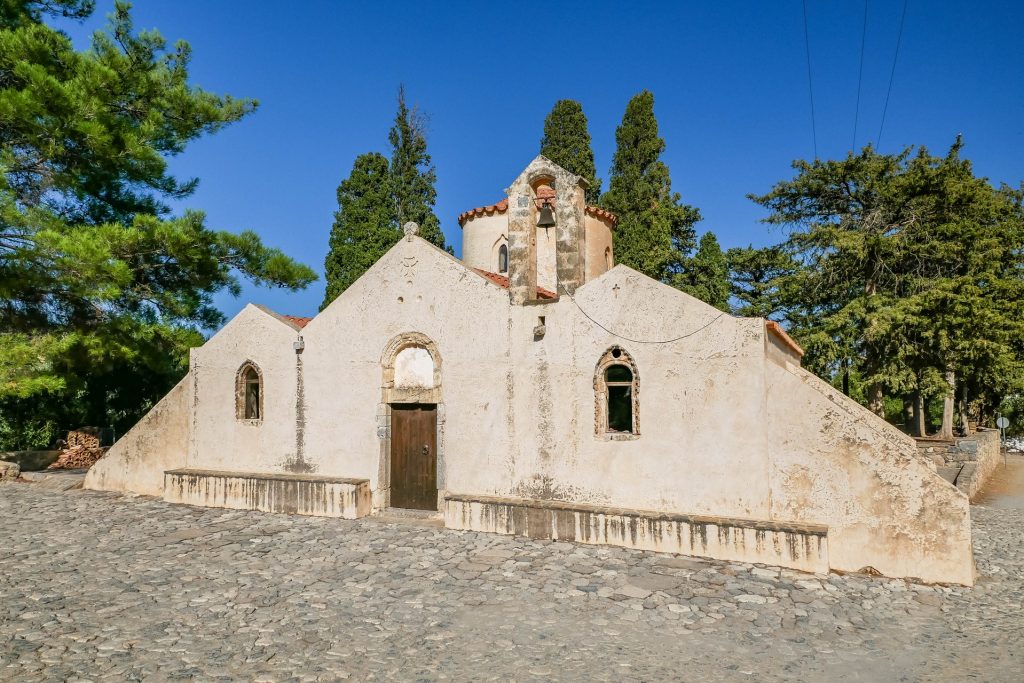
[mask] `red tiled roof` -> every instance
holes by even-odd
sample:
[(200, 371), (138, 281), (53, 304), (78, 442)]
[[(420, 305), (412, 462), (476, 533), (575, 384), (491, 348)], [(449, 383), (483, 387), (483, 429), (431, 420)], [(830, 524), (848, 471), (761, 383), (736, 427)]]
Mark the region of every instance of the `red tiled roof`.
[[(468, 219), (484, 215), (492, 215), (496, 213), (504, 213), (508, 207), (508, 202), (507, 198), (494, 204), (475, 208), (461, 213), (458, 217), (458, 221), (461, 227)], [(617, 224), (618, 220), (614, 214), (599, 207), (587, 205), (585, 208), (586, 213), (603, 220), (610, 222), (613, 227)], [(546, 192), (544, 196), (550, 196)]]
[(587, 205), (585, 208), (586, 213), (601, 219), (606, 220), (614, 227), (618, 223), (618, 218), (612, 213), (599, 207)]
[(793, 351), (798, 357), (802, 357), (805, 352), (796, 342), (793, 338), (789, 336), (777, 322), (770, 320), (765, 320), (766, 330), (778, 339), (787, 347)]
[(288, 315), (282, 315), (280, 316), (295, 325), (301, 329), (305, 327), (313, 318), (311, 317), (300, 317)]
[[(509, 289), (509, 280), (506, 276), (494, 273), (477, 268), (472, 268), (475, 272), (486, 278), (495, 284), (505, 289)], [(553, 299), (557, 298), (556, 294), (539, 286), (537, 289), (537, 299)]]
[(464, 212), (458, 216), (458, 221), (461, 227), (467, 219), (485, 214), (492, 215), (496, 212), (503, 213), (507, 210), (508, 202), (507, 198), (494, 204), (475, 208)]

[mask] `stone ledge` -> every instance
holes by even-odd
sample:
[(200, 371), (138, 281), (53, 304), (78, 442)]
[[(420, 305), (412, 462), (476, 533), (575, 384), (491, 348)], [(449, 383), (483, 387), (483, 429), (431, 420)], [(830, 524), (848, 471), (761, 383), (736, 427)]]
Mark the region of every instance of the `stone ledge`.
[(821, 525), (643, 511), (562, 502), (474, 495), (449, 494), (444, 501), (445, 526), (451, 529), (486, 532), (604, 545), (752, 563), (762, 563), (812, 572), (829, 572), (827, 528)]
[(165, 471), (165, 475), (182, 475), (216, 477), (243, 477), (248, 479), (294, 481), (302, 481), (316, 483), (333, 483), (353, 485), (353, 486), (363, 484), (369, 485), (369, 479), (350, 478), (316, 475), (284, 473), (257, 473), (241, 471), (206, 470), (202, 469), (178, 469)]
[(368, 515), (371, 508), (371, 494), (368, 480), (302, 474), (237, 472), (192, 469), (180, 469), (164, 471), (164, 501), (210, 507), (353, 519)]
[(543, 509), (558, 510), (629, 517), (637, 517), (650, 520), (678, 522), (694, 524), (709, 524), (722, 527), (747, 528), (769, 531), (786, 532), (823, 536), (827, 535), (828, 526), (819, 524), (775, 521), (663, 512), (605, 506), (583, 503), (573, 503), (562, 501), (544, 500), (464, 494), (447, 494), (446, 499), (454, 501), (509, 505)]

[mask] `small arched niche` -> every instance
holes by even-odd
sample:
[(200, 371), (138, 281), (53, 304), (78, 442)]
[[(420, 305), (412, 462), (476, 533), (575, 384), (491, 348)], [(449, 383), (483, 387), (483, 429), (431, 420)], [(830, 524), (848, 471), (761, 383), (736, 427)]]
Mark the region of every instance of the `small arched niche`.
[(392, 340), (387, 346), (382, 356), (383, 380), (383, 403), (441, 403), (441, 365), (439, 353), (433, 341), (425, 335), (413, 332), (400, 335)]

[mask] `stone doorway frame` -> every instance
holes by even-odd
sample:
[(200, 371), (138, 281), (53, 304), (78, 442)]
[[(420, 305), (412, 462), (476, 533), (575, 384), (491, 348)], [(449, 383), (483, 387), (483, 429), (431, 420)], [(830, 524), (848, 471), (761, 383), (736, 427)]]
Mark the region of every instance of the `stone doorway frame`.
[[(374, 512), (379, 512), (391, 506), (391, 448), (392, 404), (434, 404), (436, 408), (436, 457), (438, 500), (437, 509), (441, 510), (446, 495), (444, 459), (445, 452), (443, 436), (445, 420), (445, 406), (443, 402), (441, 379), (442, 359), (436, 344), (429, 336), (418, 332), (406, 332), (393, 337), (385, 346), (381, 356), (382, 382), (381, 400), (377, 408), (377, 435), (380, 443), (377, 486), (372, 493)], [(404, 389), (395, 387), (395, 362), (400, 352), (411, 347), (426, 349), (433, 361), (433, 387), (429, 389)]]

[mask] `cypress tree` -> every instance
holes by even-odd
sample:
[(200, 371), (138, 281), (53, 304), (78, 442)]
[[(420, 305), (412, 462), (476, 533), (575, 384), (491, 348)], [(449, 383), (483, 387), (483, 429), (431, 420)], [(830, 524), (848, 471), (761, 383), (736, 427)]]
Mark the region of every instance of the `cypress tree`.
[(729, 311), (729, 296), (730, 292), (729, 271), (726, 258), (715, 235), (708, 230), (701, 238), (695, 255), (688, 261), (686, 271), (676, 276), (674, 284), (680, 289), (723, 311)]
[(666, 143), (658, 134), (658, 126), (653, 109), (654, 95), (646, 90), (632, 97), (628, 104), (622, 122), (616, 131), (617, 146), (611, 169), (609, 191), (602, 196), (602, 206), (618, 216), (619, 221), (613, 236), (616, 260), (662, 282), (672, 282), (684, 269), (687, 257), (695, 245), (694, 225), (701, 217), (697, 208), (680, 203), (680, 195), (672, 191), (669, 169), (660, 159)]
[(406, 103), (404, 87), (400, 86), (398, 94), (398, 107), (394, 123), (388, 137), (393, 150), (390, 169), (392, 198), (397, 225), (401, 226), (410, 221), (417, 223), (419, 227), (418, 235), (445, 250), (445, 239), (438, 219), (433, 210), (436, 200), (436, 173), (427, 150), (425, 117), (417, 110), (409, 108)]
[(587, 120), (580, 103), (574, 100), (564, 99), (557, 101), (545, 120), (543, 136), (540, 142), (540, 153), (555, 163), (584, 179), (589, 184), (586, 193), (586, 202), (593, 205), (599, 201), (601, 180), (597, 177)]
[(367, 153), (356, 158), (351, 173), (337, 188), (338, 208), (330, 235), (329, 250), (325, 263), (327, 287), (321, 310), (325, 308), (382, 256), (401, 238), (401, 232), (395, 219), (388, 159), (379, 153)]

